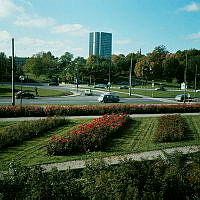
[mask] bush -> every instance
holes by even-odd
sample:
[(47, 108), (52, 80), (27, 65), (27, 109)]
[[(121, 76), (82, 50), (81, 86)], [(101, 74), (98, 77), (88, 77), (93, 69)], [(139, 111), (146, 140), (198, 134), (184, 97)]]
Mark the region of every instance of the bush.
[(60, 117), (49, 117), (45, 119), (41, 119), (33, 121), (25, 121), (17, 123), (17, 124), (7, 128), (3, 129), (2, 130), (0, 133), (0, 149), (3, 148), (10, 146), (14, 146), (21, 143), (25, 140), (28, 140), (34, 137), (40, 136), (46, 132), (47, 131), (57, 127), (65, 124), (69, 121), (64, 118)]
[(124, 114), (114, 114), (110, 115), (104, 115), (103, 117), (95, 119), (90, 123), (83, 124), (78, 126), (75, 130), (72, 130), (72, 131), (68, 137), (56, 138), (52, 136), (50, 141), (47, 146), (47, 150), (48, 154), (53, 155), (68, 155), (77, 153), (82, 152), (99, 150), (105, 142), (107, 138), (111, 136), (113, 134), (118, 132), (121, 127), (128, 123), (130, 119), (128, 115)]
[(155, 133), (155, 141), (160, 142), (181, 141), (184, 137), (185, 132), (186, 128), (186, 125), (183, 118), (182, 119), (181, 115), (165, 115), (158, 118), (158, 125), (157, 130)]
[(161, 158), (151, 161), (136, 161), (130, 160), (122, 161), (119, 165), (113, 166), (109, 165), (101, 160), (93, 161), (86, 164), (86, 168), (82, 171), (76, 171), (68, 170), (60, 172), (55, 169), (47, 173), (42, 168), (38, 167), (27, 168), (27, 167), (16, 166), (15, 163), (11, 163), (9, 173), (0, 175), (0, 196), (2, 200), (17, 199), (90, 199), (98, 200), (101, 199), (150, 199), (177, 200), (200, 199), (200, 178), (199, 174), (200, 170), (200, 154), (198, 153), (192, 156), (185, 155), (180, 153), (175, 153), (173, 154), (165, 155), (165, 159)]
[(177, 113), (196, 112), (200, 112), (200, 104), (170, 104), (172, 105), (166, 104), (153, 105), (145, 104), (111, 104), (107, 105), (89, 105), (79, 106), (75, 105), (69, 106), (44, 106), (46, 107), (38, 106), (23, 106), (21, 111), (20, 106), (0, 106), (0, 117), (13, 117), (28, 116), (26, 117), (35, 116), (53, 116), (57, 115), (62, 116), (69, 116), (92, 115), (100, 115), (116, 113), (125, 113), (129, 114), (146, 113)]

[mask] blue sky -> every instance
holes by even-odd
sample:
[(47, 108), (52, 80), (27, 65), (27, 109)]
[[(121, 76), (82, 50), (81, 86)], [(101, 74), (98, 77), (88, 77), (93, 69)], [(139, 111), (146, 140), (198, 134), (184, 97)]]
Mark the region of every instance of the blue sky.
[(180, 0), (0, 0), (0, 52), (5, 52), (7, 56), (11, 55), (11, 38), (15, 37), (15, 55), (24, 57), (32, 55), (42, 51), (51, 51), (53, 55), (60, 56), (67, 52), (73, 53), (74, 57), (81, 56), (88, 58), (88, 46), (89, 32), (97, 31), (100, 32), (111, 32), (113, 35), (113, 45), (112, 54), (122, 54), (126, 55), (131, 52), (136, 52), (141, 48), (143, 54), (151, 52), (156, 46), (165, 45), (170, 52), (174, 53), (178, 50), (182, 50), (194, 48), (199, 49), (200, 45), (200, 1)]

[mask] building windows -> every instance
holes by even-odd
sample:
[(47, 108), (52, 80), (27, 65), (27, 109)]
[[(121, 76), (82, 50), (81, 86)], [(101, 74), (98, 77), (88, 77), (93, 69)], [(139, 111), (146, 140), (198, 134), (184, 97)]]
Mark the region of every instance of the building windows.
[(92, 55), (98, 55), (103, 57), (108, 58), (112, 55), (112, 33), (98, 32), (91, 32), (89, 35), (89, 56)]

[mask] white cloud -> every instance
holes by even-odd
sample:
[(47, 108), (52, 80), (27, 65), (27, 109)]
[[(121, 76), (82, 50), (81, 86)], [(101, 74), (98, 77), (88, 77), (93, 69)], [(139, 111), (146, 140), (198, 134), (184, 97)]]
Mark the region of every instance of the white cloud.
[(196, 32), (198, 33), (189, 34), (191, 35), (186, 36), (186, 39), (195, 40), (200, 39), (200, 32)]
[(89, 31), (89, 30), (82, 25), (80, 24), (62, 24), (64, 25), (57, 26), (53, 28), (52, 32), (55, 33), (68, 33), (75, 34), (79, 35), (86, 34), (91, 31)]
[(9, 40), (11, 40), (11, 34), (8, 32), (3, 30), (1, 31), (0, 29), (0, 41), (7, 42)]
[(131, 42), (131, 40), (117, 40), (113, 43), (120, 45), (124, 45), (132, 43)]
[(194, 2), (191, 3), (191, 4), (184, 6), (186, 7), (180, 8), (179, 7), (178, 11), (184, 11), (191, 12), (200, 11), (200, 5)]
[(18, 6), (15, 4), (10, 0), (0, 0), (0, 18), (8, 17), (16, 13), (17, 12), (23, 12), (24, 9), (22, 7)]
[(56, 21), (52, 18), (44, 18), (40, 17), (36, 16), (38, 17), (33, 17), (26, 14), (21, 14), (23, 15), (18, 16), (14, 23), (14, 24), (18, 26), (33, 27), (41, 28), (42, 27), (46, 27), (51, 25)]

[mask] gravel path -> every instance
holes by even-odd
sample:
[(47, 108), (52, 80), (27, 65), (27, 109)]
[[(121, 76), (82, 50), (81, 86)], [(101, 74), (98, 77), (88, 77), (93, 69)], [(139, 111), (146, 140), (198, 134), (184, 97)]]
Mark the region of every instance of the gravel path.
[[(114, 156), (103, 158), (103, 160), (107, 163), (111, 165), (115, 165), (120, 163), (122, 161), (128, 159), (140, 161), (145, 160), (152, 160), (157, 158), (161, 156), (163, 158), (165, 158), (164, 153), (164, 152), (170, 154), (168, 153), (180, 152), (184, 154), (187, 154), (196, 152), (200, 151), (200, 146), (187, 146), (183, 147), (169, 148), (164, 150), (150, 151), (146, 152), (129, 154), (120, 156)], [(45, 164), (40, 166), (46, 170), (44, 171), (49, 171), (56, 167), (59, 171), (61, 171), (69, 169), (81, 169), (85, 167), (86, 165), (85, 163), (91, 160), (77, 160), (75, 161), (71, 161), (60, 163)]]

